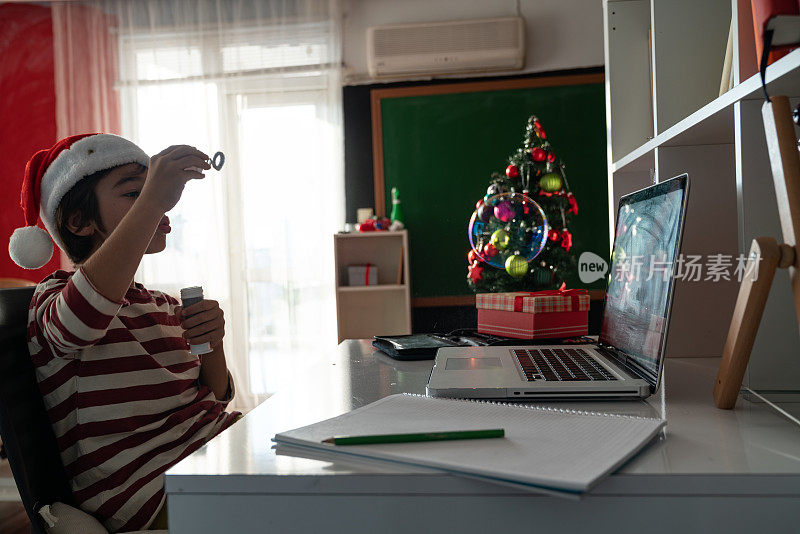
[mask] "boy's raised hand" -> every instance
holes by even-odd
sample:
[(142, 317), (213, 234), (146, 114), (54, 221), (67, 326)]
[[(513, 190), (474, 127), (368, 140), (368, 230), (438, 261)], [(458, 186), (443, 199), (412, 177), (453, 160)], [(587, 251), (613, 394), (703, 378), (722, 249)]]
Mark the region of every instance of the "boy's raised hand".
[(139, 198), (146, 197), (146, 203), (156, 206), (160, 211), (167, 212), (175, 206), (180, 198), (186, 182), (191, 179), (202, 179), (204, 174), (195, 170), (186, 170), (191, 167), (195, 167), (207, 170), (211, 168), (206, 154), (189, 145), (174, 145), (151, 157), (146, 180)]

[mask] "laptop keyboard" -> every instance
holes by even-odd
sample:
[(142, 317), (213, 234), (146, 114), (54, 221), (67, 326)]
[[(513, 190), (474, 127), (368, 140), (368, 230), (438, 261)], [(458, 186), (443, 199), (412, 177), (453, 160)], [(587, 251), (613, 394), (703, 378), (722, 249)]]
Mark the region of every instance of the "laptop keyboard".
[(528, 381), (542, 380), (547, 381), (605, 381), (618, 380), (611, 373), (598, 363), (585, 351), (581, 349), (515, 349), (511, 351), (517, 359)]

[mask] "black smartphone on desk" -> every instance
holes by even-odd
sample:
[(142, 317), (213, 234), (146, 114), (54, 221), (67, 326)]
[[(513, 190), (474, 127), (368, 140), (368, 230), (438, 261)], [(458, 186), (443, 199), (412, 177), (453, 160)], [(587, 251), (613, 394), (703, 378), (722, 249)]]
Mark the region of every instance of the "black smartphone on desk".
[(567, 344), (593, 342), (585, 337), (549, 340), (545, 339), (528, 340), (502, 337), (479, 333), (475, 330), (463, 329), (447, 333), (418, 334), (395, 336), (375, 336), (372, 345), (392, 358), (405, 361), (422, 360), (433, 360), (438, 349), (444, 347), (456, 347), (502, 345)]

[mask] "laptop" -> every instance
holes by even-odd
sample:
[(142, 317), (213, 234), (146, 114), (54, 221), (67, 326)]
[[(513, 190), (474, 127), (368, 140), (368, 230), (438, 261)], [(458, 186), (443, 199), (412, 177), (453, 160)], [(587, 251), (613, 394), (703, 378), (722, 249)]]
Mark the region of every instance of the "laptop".
[(644, 398), (654, 393), (660, 384), (675, 278), (673, 274), (681, 245), (688, 192), (688, 175), (684, 174), (622, 197), (619, 202), (616, 228), (600, 335), (596, 344), (464, 347), (439, 348), (426, 390), (429, 396), (513, 400), (607, 399)]

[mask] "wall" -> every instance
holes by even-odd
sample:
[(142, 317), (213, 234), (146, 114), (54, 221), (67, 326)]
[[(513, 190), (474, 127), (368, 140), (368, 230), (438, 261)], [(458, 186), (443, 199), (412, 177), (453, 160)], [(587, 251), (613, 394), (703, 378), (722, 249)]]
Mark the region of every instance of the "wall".
[[(517, 2), (513, 0), (485, 1), (445, 0), (343, 0), (343, 47), (344, 77), (343, 101), (344, 111), (346, 220), (356, 221), (356, 209), (373, 205), (371, 121), (369, 92), (373, 87), (392, 82), (397, 87), (412, 79), (371, 79), (368, 74), (366, 54), (366, 29), (371, 26), (386, 24), (443, 21), (464, 19), (512, 16), (517, 15)], [(511, 76), (604, 66), (602, 0), (519, 0), (520, 15), (526, 20), (526, 61), (524, 69), (517, 71), (488, 73), (484, 75), (470, 74), (469, 78)], [(458, 78), (462, 82), (467, 76), (441, 76), (437, 78)]]
[[(482, 1), (447, 0), (343, 0), (343, 50), (344, 74), (343, 103), (344, 109), (346, 216), (348, 221), (356, 221), (356, 208), (370, 206), (374, 203), (373, 189), (371, 123), (369, 91), (390, 82), (392, 86), (403, 86), (414, 79), (371, 79), (368, 73), (366, 55), (366, 31), (369, 26), (386, 24), (443, 21), (510, 16), (517, 15), (517, 2), (513, 0)], [(555, 71), (567, 71), (604, 66), (602, 0), (519, 0), (519, 8), (526, 25), (526, 62), (522, 71), (494, 72), (481, 75), (440, 76), (430, 83), (447, 83), (446, 78), (466, 79), (505, 76), (527, 76)], [(412, 313), (413, 331), (418, 332), (441, 332), (475, 324), (474, 306), (422, 307), (415, 301)], [(599, 324), (599, 303), (594, 303), (590, 331), (596, 334)]]
[(58, 253), (43, 268), (32, 271), (24, 270), (13, 263), (7, 252), (9, 239), (13, 230), (24, 225), (24, 216), (19, 204), (21, 183), (26, 163), (32, 154), (41, 148), (52, 146), (56, 140), (55, 101), (52, 22), (50, 8), (25, 4), (0, 3), (0, 88), (0, 150), (3, 160), (0, 170), (0, 252), (0, 277), (23, 278), (37, 282), (60, 267)]
[[(456, 80), (437, 80), (418, 82), (399, 82), (387, 84), (352, 85), (343, 87), (344, 142), (345, 188), (345, 215), (348, 222), (356, 222), (356, 209), (374, 206), (373, 156), (371, 127), (370, 91), (375, 88), (391, 88), (412, 85), (440, 85), (475, 80), (475, 77)], [(412, 329), (416, 332), (441, 332), (441, 324), (449, 325), (453, 322), (447, 315), (454, 312), (451, 308), (441, 307), (423, 312), (417, 308), (435, 305), (430, 300), (436, 301), (440, 299), (414, 298), (412, 302)], [(595, 74), (603, 72), (603, 66), (592, 68), (561, 70), (556, 73), (542, 73), (500, 77), (480, 78), (483, 80), (518, 79), (544, 77), (555, 74)], [(468, 298), (457, 297), (453, 304), (466, 303), (474, 312), (474, 303)], [(435, 330), (430, 327), (440, 325)], [(602, 139), (603, 147), (606, 139)], [(606, 169), (601, 169), (601, 175)]]
[[(603, 65), (603, 24), (601, 0), (519, 0), (520, 15), (525, 19), (526, 59), (524, 70), (503, 73), (495, 72), (488, 75), (532, 73)], [(343, 60), (345, 67), (344, 82), (348, 85), (376, 82), (368, 74), (366, 55), (366, 31), (369, 26), (388, 24), (430, 22), (512, 16), (517, 15), (517, 0), (343, 0)]]

